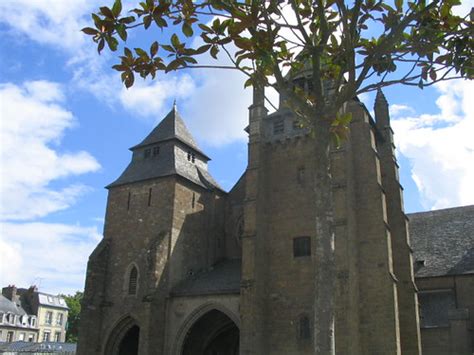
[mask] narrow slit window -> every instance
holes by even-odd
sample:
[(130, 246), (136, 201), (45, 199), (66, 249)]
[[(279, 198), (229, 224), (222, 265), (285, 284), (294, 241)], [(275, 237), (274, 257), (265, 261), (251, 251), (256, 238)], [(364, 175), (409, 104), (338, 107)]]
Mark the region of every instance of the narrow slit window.
[(192, 207), (194, 210), (195, 206), (195, 193), (193, 193), (192, 200)]
[(305, 182), (305, 167), (299, 167), (297, 171), (297, 183), (302, 186)]
[(307, 340), (311, 338), (311, 329), (310, 320), (308, 316), (304, 315), (299, 318), (298, 327), (298, 338), (301, 340)]
[(149, 188), (148, 201), (147, 205), (150, 206), (151, 206), (152, 192), (152, 188)]
[(127, 206), (127, 210), (131, 209), (130, 208), (131, 198), (131, 192), (128, 192)]
[(137, 290), (138, 272), (137, 268), (134, 265), (131, 270), (130, 269), (128, 288), (128, 294), (131, 295), (135, 295)]
[(310, 237), (305, 236), (303, 237), (297, 237), (293, 239), (293, 251), (294, 257), (300, 257), (311, 256), (311, 241)]

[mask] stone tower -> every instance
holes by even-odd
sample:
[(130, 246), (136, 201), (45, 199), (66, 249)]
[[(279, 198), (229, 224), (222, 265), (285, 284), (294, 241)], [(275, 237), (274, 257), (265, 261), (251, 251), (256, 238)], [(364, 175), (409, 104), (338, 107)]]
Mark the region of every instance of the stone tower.
[[(174, 106), (169, 113), (153, 131), (139, 144), (131, 148), (133, 154), (131, 162), (119, 178), (107, 187), (109, 191), (104, 231), (104, 238), (89, 259), (81, 326), (81, 339), (78, 350), (79, 354), (133, 354), (138, 348), (140, 354), (147, 354), (149, 349), (159, 349), (164, 347), (166, 328), (166, 300), (171, 289), (180, 281), (198, 271), (213, 265), (221, 256), (223, 243), (220, 239), (223, 235), (222, 192), (207, 170), (208, 157), (199, 149)], [(162, 353), (150, 350), (150, 354)]]
[[(134, 355), (163, 354), (169, 355), (247, 354), (313, 354), (316, 290), (326, 287), (316, 283), (316, 269), (325, 266), (314, 250), (318, 240), (315, 219), (315, 138), (285, 105), (270, 115), (264, 106), (264, 91), (257, 87), (249, 113), (248, 168), (230, 192), (223, 192), (207, 171), (208, 157), (200, 150), (174, 107), (158, 126), (139, 144), (132, 148), (132, 162), (109, 188), (104, 238), (89, 259), (78, 354)], [(416, 290), (413, 281), (412, 260), (388, 113), (388, 104), (380, 91), (376, 99), (374, 120), (363, 104), (356, 99), (346, 104), (345, 108), (353, 117), (348, 136), (341, 147), (333, 147), (330, 153), (333, 203), (334, 259), (335, 348), (337, 354), (420, 354)], [(301, 77), (297, 84), (308, 88), (307, 78)]]
[[(341, 147), (331, 149), (331, 156), (332, 190), (334, 207), (335, 255), (336, 262), (335, 323), (336, 354), (416, 354), (420, 352), (416, 297), (411, 260), (411, 251), (407, 240), (406, 218), (402, 209), (401, 194), (386, 103), (379, 92), (376, 103), (377, 125), (361, 102), (355, 100), (347, 104), (346, 109), (353, 117), (348, 138)], [(315, 287), (325, 287), (315, 283), (315, 268), (324, 266), (318, 263), (314, 247), (318, 237), (315, 230), (314, 183), (314, 139), (289, 110), (282, 108), (268, 117), (264, 111), (256, 108), (263, 103), (257, 101), (251, 109), (250, 119), (249, 166), (246, 175), (247, 181), (244, 240), (242, 246), (241, 335), (241, 354), (311, 354), (313, 343), (313, 322)]]

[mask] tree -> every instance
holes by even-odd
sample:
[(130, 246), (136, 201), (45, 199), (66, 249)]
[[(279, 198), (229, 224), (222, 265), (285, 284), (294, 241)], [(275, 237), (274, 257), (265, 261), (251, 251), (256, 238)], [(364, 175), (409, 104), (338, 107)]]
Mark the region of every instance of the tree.
[[(326, 287), (316, 287), (315, 312), (315, 352), (323, 354), (334, 354), (334, 236), (331, 230), (332, 210), (331, 182), (329, 152), (332, 137), (343, 138), (351, 118), (343, 109), (343, 105), (358, 95), (395, 84), (413, 85), (422, 88), (443, 80), (458, 78), (473, 78), (473, 53), (472, 24), (474, 12), (461, 16), (453, 15), (453, 8), (461, 2), (456, 0), (412, 1), (396, 0), (392, 3), (374, 0), (357, 0), (349, 2), (341, 0), (200, 0), (147, 0), (142, 2), (128, 14), (122, 15), (121, 0), (116, 0), (111, 8), (105, 6), (92, 16), (95, 26), (82, 29), (97, 43), (99, 54), (106, 45), (113, 51), (118, 50), (119, 40), (126, 41), (129, 31), (137, 27), (148, 29), (154, 26), (162, 30), (162, 35), (147, 48), (123, 49), (119, 64), (113, 66), (120, 74), (126, 88), (134, 85), (135, 75), (154, 78), (160, 72), (206, 68), (215, 68), (239, 70), (248, 77), (245, 86), (252, 85), (259, 90), (269, 85), (287, 98), (286, 104), (314, 131), (317, 142), (314, 157), (318, 161), (316, 175), (315, 222), (317, 237), (316, 251), (318, 263), (316, 284)], [(227, 56), (232, 65), (199, 64), (197, 58), (206, 53), (216, 59), (221, 54)], [(294, 84), (301, 73), (309, 73), (311, 90), (307, 90)], [(191, 37), (201, 37), (202, 44), (194, 47)]]
[(62, 295), (64, 298), (69, 309), (68, 316), (67, 328), (66, 333), (66, 342), (76, 343), (78, 338), (78, 328), (80, 317), (81, 307), (81, 303), (83, 296), (83, 292), (76, 291), (75, 295)]

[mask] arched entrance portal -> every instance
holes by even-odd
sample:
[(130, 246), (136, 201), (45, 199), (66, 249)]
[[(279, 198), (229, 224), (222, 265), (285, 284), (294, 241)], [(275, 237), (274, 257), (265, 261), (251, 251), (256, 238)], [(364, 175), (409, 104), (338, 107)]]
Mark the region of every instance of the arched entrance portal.
[(239, 330), (236, 324), (226, 315), (220, 311), (216, 310), (211, 310), (198, 319), (189, 330), (185, 337), (182, 349), (182, 355), (239, 355)]
[(139, 355), (139, 345), (140, 329), (136, 322), (130, 317), (125, 317), (116, 325), (110, 334), (105, 349), (105, 354), (110, 355)]
[(123, 337), (119, 344), (118, 349), (118, 355), (138, 355), (139, 333), (139, 326), (132, 326), (126, 333)]

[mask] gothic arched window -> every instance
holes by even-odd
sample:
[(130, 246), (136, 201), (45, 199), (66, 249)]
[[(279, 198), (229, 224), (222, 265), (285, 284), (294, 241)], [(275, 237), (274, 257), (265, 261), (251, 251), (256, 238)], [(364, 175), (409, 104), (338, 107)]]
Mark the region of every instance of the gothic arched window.
[(137, 291), (138, 273), (136, 266), (132, 266), (132, 267), (129, 274), (128, 287), (128, 294), (131, 295), (135, 295)]

